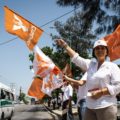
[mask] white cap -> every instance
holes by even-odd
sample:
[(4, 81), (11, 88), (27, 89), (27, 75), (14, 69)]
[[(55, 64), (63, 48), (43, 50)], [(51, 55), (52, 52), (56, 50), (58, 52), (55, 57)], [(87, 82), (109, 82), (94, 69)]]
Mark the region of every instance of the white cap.
[(98, 46), (106, 46), (107, 48), (107, 43), (103, 40), (105, 39), (99, 39), (101, 40), (97, 40), (94, 44), (93, 48), (97, 47)]

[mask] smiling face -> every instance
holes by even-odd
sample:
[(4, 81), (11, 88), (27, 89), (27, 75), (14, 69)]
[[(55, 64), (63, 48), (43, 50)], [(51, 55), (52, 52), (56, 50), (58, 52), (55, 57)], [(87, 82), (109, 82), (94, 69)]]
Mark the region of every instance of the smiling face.
[(104, 62), (105, 59), (108, 54), (107, 48), (104, 46), (100, 45), (94, 48), (94, 54), (98, 61), (100, 62)]

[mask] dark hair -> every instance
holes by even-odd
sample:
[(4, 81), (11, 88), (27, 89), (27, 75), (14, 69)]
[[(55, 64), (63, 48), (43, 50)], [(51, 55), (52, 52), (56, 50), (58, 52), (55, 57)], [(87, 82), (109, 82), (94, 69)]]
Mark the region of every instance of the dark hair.
[[(95, 58), (96, 58), (95, 53), (95, 47), (92, 52), (92, 56)], [(109, 52), (108, 47), (104, 46), (106, 48), (107, 52), (106, 58), (109, 54)]]

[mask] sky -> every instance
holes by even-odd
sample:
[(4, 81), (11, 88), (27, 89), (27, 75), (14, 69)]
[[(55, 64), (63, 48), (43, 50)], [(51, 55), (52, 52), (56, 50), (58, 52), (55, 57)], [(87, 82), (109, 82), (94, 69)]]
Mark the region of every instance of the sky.
[[(13, 10), (17, 13), (22, 16), (26, 19), (30, 21), (34, 24), (39, 27), (47, 23), (52, 20), (57, 18), (66, 13), (74, 9), (71, 7), (60, 7), (56, 4), (56, 0), (9, 0), (0, 0), (0, 46), (0, 82), (1, 82), (7, 85), (12, 86), (15, 88), (16, 92), (16, 94), (19, 94), (20, 88), (21, 87), (23, 92), (27, 93), (28, 90), (32, 82), (32, 79), (34, 75), (30, 70), (29, 67), (31, 64), (28, 57), (30, 53), (29, 49), (27, 48), (25, 44), (22, 40), (18, 38), (13, 41), (6, 44), (1, 44), (12, 39), (16, 37), (16, 36), (13, 35), (8, 33), (5, 29), (4, 26), (4, 11), (3, 7), (6, 6)], [(56, 34), (55, 29), (50, 28), (53, 27), (54, 27), (54, 22), (51, 23), (41, 28), (45, 31), (40, 38), (38, 43), (37, 45), (41, 48), (47, 46), (53, 47), (52, 46), (52, 41), (50, 35), (50, 33)], [(67, 18), (73, 15), (73, 13), (71, 13), (59, 19), (58, 20), (62, 22), (64, 22), (68, 19)]]

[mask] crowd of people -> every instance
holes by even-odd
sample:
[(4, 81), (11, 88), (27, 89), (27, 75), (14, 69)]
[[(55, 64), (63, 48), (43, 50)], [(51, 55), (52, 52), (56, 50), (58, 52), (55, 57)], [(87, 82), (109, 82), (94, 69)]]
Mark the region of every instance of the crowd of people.
[(58, 99), (55, 97), (49, 97), (47, 103), (48, 103), (48, 107), (51, 108), (53, 109), (51, 110), (59, 109), (60, 109), (60, 108), (62, 104), (62, 99), (59, 95), (58, 98)]

